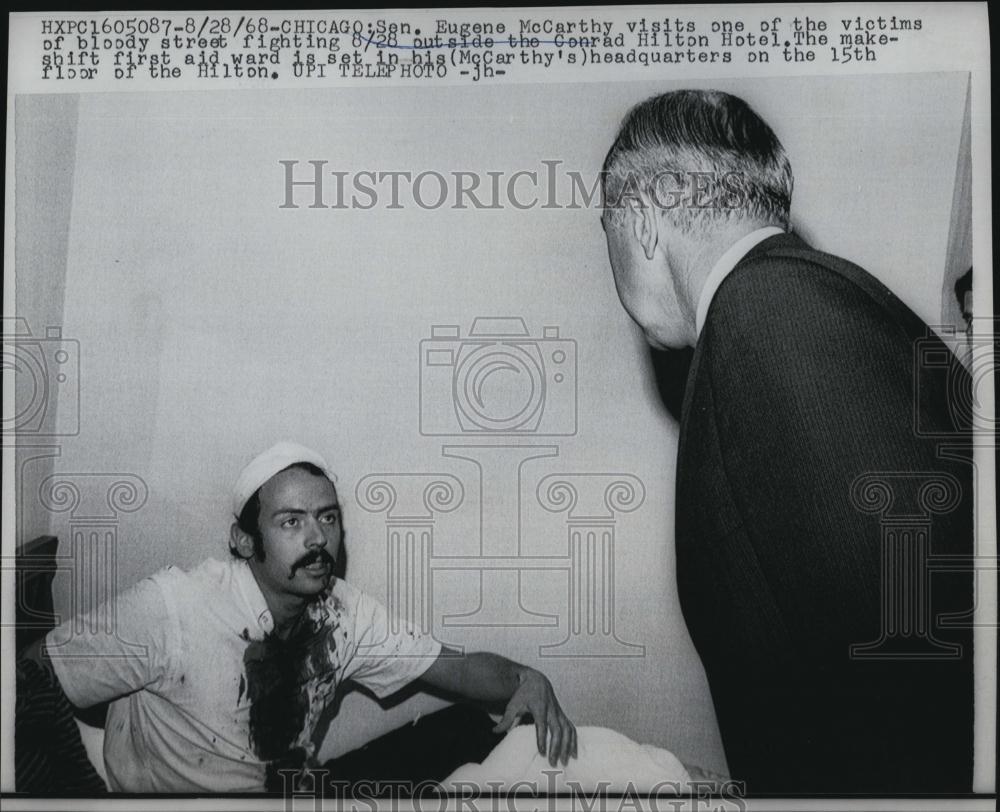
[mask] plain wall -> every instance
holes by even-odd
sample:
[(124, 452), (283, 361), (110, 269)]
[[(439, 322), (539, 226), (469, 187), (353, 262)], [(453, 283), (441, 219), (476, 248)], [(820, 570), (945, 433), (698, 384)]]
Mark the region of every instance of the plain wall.
[[(621, 640), (646, 647), (642, 658), (541, 658), (538, 647), (566, 638), (568, 587), (565, 572), (526, 572), (520, 598), (530, 610), (559, 616), (555, 627), (443, 628), (440, 616), (476, 608), (476, 577), (452, 572), (434, 576), (434, 631), (445, 642), (496, 651), (545, 670), (576, 723), (607, 726), (674, 751), (683, 761), (723, 771), (725, 764), (704, 674), (685, 629), (676, 596), (672, 529), (677, 426), (659, 402), (645, 345), (616, 298), (597, 210), (340, 210), (299, 208), (284, 210), (284, 160), (326, 160), (336, 170), (542, 171), (546, 159), (593, 178), (629, 105), (679, 84), (653, 82), (509, 87), (91, 95), (80, 98), (72, 179), (62, 191), (73, 200), (65, 265), (30, 266), (18, 284), (18, 311), (30, 314), (55, 278), (64, 291), (63, 334), (80, 342), (80, 433), (61, 440), (55, 471), (73, 474), (132, 473), (149, 489), (141, 509), (117, 517), (116, 585), (119, 589), (168, 564), (193, 565), (207, 556), (225, 557), (230, 485), (241, 466), (276, 439), (295, 438), (322, 451), (340, 474), (352, 582), (386, 601), (386, 517), (359, 507), (354, 488), (369, 473), (441, 472), (459, 478), (467, 498), (457, 510), (434, 520), (435, 548), (441, 555), (471, 555), (479, 548), (476, 467), (441, 451), (464, 440), (419, 433), (420, 343), (438, 323), (469, 327), (477, 315), (521, 316), (534, 337), (551, 325), (577, 344), (577, 433), (536, 441), (556, 446), (558, 455), (525, 463), (514, 516), (509, 492), (483, 495), (484, 520), (492, 532), (520, 534), (524, 554), (560, 556), (567, 550), (565, 515), (544, 512), (535, 495), (541, 477), (558, 472), (632, 474), (646, 489), (641, 507), (615, 517), (615, 629)], [(864, 265), (932, 325), (942, 313), (941, 291), (967, 78), (966, 74), (685, 82), (739, 93), (770, 122), (787, 149), (796, 174), (792, 221), (813, 244)], [(324, 750), (335, 754), (438, 704), (421, 694), (384, 713), (367, 697), (354, 693), (346, 699)], [(51, 532), (65, 539), (74, 520), (69, 512), (24, 511), (20, 538)], [(40, 144), (53, 137), (37, 109), (20, 107)], [(69, 610), (70, 578), (58, 577), (57, 609)]]
[[(16, 376), (13, 426), (28, 431), (19, 439), (15, 455), (15, 486), (18, 515), (16, 544), (20, 546), (44, 530), (51, 518), (36, 494), (37, 484), (55, 472), (62, 440), (78, 431), (77, 398), (66, 397), (60, 420), (60, 384), (50, 368), (57, 339), (47, 339), (48, 330), (62, 325), (74, 167), (79, 97), (75, 95), (19, 96), (15, 102), (15, 183), (17, 202), (15, 213), (15, 295), (19, 320), (3, 322), (4, 337), (14, 336), (19, 349), (8, 357), (5, 345), (4, 370), (10, 362)], [(31, 357), (41, 361), (40, 365), (24, 365)], [(77, 385), (74, 377), (69, 386)]]

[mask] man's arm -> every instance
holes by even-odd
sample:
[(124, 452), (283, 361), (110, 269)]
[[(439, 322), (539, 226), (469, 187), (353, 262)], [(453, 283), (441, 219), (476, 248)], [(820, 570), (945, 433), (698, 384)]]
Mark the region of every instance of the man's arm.
[(17, 654), (18, 658), (30, 660), (47, 670), (52, 671), (51, 661), (47, 654), (44, 647), (45, 643), (44, 635), (27, 645)]
[(466, 654), (444, 647), (435, 661), (420, 678), (428, 684), (472, 700), (490, 702), (506, 701), (505, 713), (493, 732), (500, 733), (509, 730), (525, 715), (530, 715), (535, 722), (538, 750), (541, 755), (546, 755), (546, 743), (549, 762), (554, 767), (559, 760), (564, 764), (577, 755), (577, 736), (575, 727), (562, 711), (549, 680), (537, 670), (516, 663), (494, 653), (482, 652)]
[[(88, 708), (138, 690), (165, 676), (173, 653), (177, 648), (176, 620), (169, 611), (160, 585), (146, 577), (82, 619), (82, 623), (77, 619), (69, 619), (19, 653), (19, 657), (31, 660), (53, 675), (53, 684), (58, 686), (75, 708)], [(106, 627), (109, 618), (113, 626)]]
[(75, 707), (66, 695), (64, 690), (56, 674), (45, 647), (45, 635), (25, 646), (17, 655), (17, 659), (29, 661), (35, 664), (46, 673), (53, 690), (57, 691), (61, 698), (65, 698), (71, 706)]
[(105, 793), (107, 787), (89, 759), (75, 720), (75, 712), (45, 653), (43, 640), (38, 640), (18, 652), (16, 666), (16, 697), (14, 719), (15, 763), (15, 785), (18, 792), (52, 794)]

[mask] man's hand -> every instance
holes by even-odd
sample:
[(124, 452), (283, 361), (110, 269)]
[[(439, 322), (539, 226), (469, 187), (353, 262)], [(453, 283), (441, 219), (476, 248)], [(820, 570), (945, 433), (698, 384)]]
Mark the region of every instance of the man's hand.
[(562, 711), (550, 682), (544, 675), (533, 669), (522, 667), (518, 677), (520, 685), (507, 704), (503, 718), (493, 730), (497, 733), (505, 732), (517, 724), (525, 714), (530, 714), (534, 721), (538, 751), (543, 757), (547, 754), (550, 765), (555, 766), (560, 760), (565, 766), (571, 757), (577, 757), (577, 736), (575, 727)]
[(554, 767), (560, 759), (565, 765), (570, 757), (577, 757), (577, 736), (575, 727), (562, 711), (549, 680), (539, 672), (495, 654), (485, 652), (464, 654), (444, 646), (440, 655), (422, 676), (422, 681), (473, 701), (506, 702), (505, 713), (493, 732), (501, 733), (510, 729), (524, 716), (530, 714), (535, 724), (539, 754), (548, 756), (549, 763)]

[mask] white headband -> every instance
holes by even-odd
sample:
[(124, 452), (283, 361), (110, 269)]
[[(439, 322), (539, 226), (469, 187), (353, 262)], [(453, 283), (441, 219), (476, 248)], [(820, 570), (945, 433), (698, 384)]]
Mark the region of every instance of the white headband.
[(288, 441), (283, 441), (276, 444), (253, 459), (240, 473), (233, 488), (233, 514), (238, 518), (247, 502), (260, 487), (276, 474), (294, 464), (302, 462), (310, 463), (321, 469), (328, 479), (335, 482), (337, 477), (330, 469), (323, 457), (316, 452), (299, 444)]

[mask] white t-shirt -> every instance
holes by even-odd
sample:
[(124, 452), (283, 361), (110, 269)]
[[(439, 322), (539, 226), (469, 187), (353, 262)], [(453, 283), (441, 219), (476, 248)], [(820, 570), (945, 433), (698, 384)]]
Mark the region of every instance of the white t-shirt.
[(58, 679), (70, 700), (81, 708), (113, 699), (107, 719), (104, 754), (112, 790), (128, 792), (250, 792), (263, 790), (269, 762), (273, 768), (293, 748), (302, 763), (313, 764), (325, 731), (317, 724), (339, 685), (350, 678), (383, 698), (422, 675), (440, 653), (439, 643), (391, 618), (381, 603), (337, 579), (325, 599), (310, 606), (304, 618), (305, 642), (291, 650), (270, 636), (274, 622), (248, 563), (236, 560), (222, 562), (210, 559), (188, 572), (170, 566), (121, 593), (107, 608), (111, 632), (89, 617), (68, 621), (48, 634), (46, 641)]

